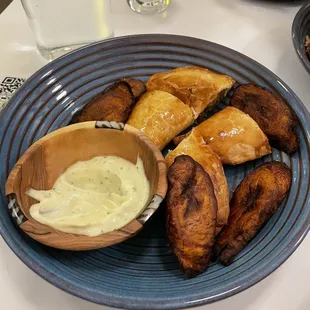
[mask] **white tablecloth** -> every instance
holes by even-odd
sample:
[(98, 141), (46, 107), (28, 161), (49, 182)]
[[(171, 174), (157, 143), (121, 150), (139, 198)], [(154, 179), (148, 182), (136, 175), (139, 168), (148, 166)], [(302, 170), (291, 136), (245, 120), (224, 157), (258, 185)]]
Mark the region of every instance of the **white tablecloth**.
[[(300, 6), (297, 1), (292, 3), (248, 0), (173, 0), (168, 10), (163, 15), (142, 16), (130, 11), (125, 0), (112, 0), (113, 17), (115, 22), (115, 35), (146, 33), (166, 33), (187, 35), (212, 41), (234, 49), (256, 60), (274, 72), (290, 86), (310, 110), (310, 77), (303, 68), (296, 55), (291, 40), (291, 25), (294, 17)], [(294, 254), (274, 273), (253, 287), (235, 296), (213, 304), (199, 307), (196, 309), (220, 310), (224, 309), (239, 310), (310, 310), (310, 287), (309, 283), (310, 273), (310, 236), (308, 236)], [(110, 308), (93, 304), (70, 295), (54, 287), (29, 270), (11, 251), (0, 237), (0, 310), (52, 310), (56, 309), (101, 310)], [(47, 62), (37, 53), (32, 34), (19, 1), (15, 0), (0, 16), (0, 81), (4, 76), (28, 77)]]

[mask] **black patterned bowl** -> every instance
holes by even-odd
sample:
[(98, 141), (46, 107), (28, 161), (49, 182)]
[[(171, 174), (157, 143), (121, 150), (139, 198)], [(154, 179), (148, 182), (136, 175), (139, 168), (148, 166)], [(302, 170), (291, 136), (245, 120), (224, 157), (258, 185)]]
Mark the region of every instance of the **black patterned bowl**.
[[(66, 291), (91, 301), (112, 306), (135, 309), (177, 309), (207, 303), (233, 295), (257, 283), (276, 269), (293, 253), (308, 232), (310, 223), (309, 165), (310, 119), (309, 113), (289, 87), (270, 71), (254, 61), (230, 49), (210, 42), (188, 37), (169, 35), (140, 35), (112, 39), (91, 45), (51, 62), (28, 79), (12, 99), (0, 117), (0, 164), (1, 190), (0, 231), (4, 239), (20, 259), (43, 278)], [(32, 143), (48, 133), (67, 124), (76, 110), (110, 83), (122, 77), (134, 77), (146, 80), (151, 74), (187, 65), (194, 65), (206, 67), (212, 70), (230, 75), (240, 83), (252, 82), (269, 88), (282, 96), (296, 113), (298, 121), (298, 131), (300, 138), (300, 150), (290, 157), (274, 149), (271, 155), (236, 167), (226, 167), (225, 171), (231, 191), (235, 188), (245, 175), (263, 162), (275, 160), (284, 162), (293, 169), (292, 187), (289, 194), (276, 213), (259, 234), (237, 257), (234, 263), (227, 267), (216, 264), (210, 266), (207, 272), (193, 279), (185, 280), (179, 270), (176, 258), (172, 255), (166, 238), (163, 219), (163, 208), (161, 208), (138, 235), (123, 243), (103, 249), (85, 252), (62, 251), (44, 246), (31, 239), (13, 224), (8, 213), (4, 190), (4, 185), (9, 172), (19, 158)], [(228, 103), (227, 99), (217, 107), (221, 109)]]
[(305, 68), (308, 72), (310, 75), (310, 56), (306, 55), (305, 42), (305, 37), (308, 35), (310, 38), (310, 1), (303, 6), (301, 8), (296, 15), (293, 22), (292, 29), (292, 38), (295, 49), (300, 60)]

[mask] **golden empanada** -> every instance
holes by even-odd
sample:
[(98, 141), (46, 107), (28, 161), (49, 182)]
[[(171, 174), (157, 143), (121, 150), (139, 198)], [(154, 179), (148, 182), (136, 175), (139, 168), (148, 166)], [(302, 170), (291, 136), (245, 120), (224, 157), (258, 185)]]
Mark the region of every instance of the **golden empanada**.
[(240, 110), (232, 107), (226, 107), (196, 127), (207, 144), (213, 148), (224, 164), (240, 164), (263, 156), (272, 152), (267, 138), (258, 125), (252, 118)]
[(215, 73), (205, 68), (193, 67), (188, 66), (188, 67), (177, 68), (169, 72), (157, 73), (151, 76), (146, 85), (148, 90), (160, 90), (168, 92), (177, 97), (193, 109), (194, 113), (195, 119), (205, 110), (209, 110), (214, 107), (218, 101), (224, 97), (231, 88), (235, 82), (230, 76)]
[(157, 90), (153, 91), (148, 91), (143, 95), (135, 106), (127, 122), (130, 125), (142, 131), (161, 149), (162, 149), (177, 135), (192, 124), (194, 121), (194, 117), (191, 109), (176, 97), (166, 92)]

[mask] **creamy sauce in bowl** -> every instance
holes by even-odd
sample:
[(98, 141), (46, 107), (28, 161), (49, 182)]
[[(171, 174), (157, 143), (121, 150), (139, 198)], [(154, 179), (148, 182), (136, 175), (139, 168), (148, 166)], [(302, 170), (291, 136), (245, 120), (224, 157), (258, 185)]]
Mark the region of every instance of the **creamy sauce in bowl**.
[(86, 161), (81, 161), (74, 164), (67, 169), (63, 174), (59, 176), (51, 190), (42, 190), (28, 189), (27, 194), (40, 202), (31, 206), (30, 211), (31, 216), (40, 223), (48, 225), (57, 230), (69, 233), (86, 235), (92, 237), (121, 228), (127, 224), (137, 216), (144, 209), (149, 197), (150, 187), (149, 182), (145, 174), (142, 160), (138, 157), (136, 165), (122, 158), (115, 156), (99, 156)]

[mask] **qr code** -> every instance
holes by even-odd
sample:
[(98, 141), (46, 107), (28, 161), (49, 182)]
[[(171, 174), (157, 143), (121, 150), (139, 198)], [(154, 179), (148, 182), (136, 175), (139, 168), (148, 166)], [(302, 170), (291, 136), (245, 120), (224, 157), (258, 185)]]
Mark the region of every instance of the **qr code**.
[(26, 80), (22, 78), (12, 77), (7, 77), (3, 79), (3, 80), (0, 84), (0, 110), (4, 108), (4, 107), (17, 89), (19, 89), (21, 86), (25, 81)]

